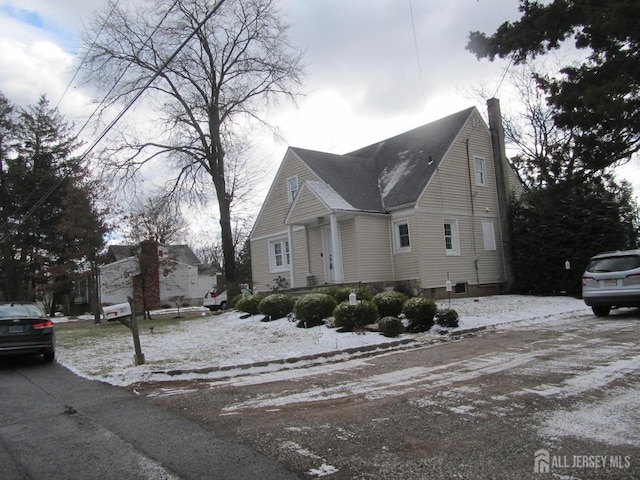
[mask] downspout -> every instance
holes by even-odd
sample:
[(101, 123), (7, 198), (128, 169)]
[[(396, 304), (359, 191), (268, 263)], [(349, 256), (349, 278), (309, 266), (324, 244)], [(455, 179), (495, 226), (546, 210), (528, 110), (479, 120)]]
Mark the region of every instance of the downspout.
[(472, 184), (471, 161), (470, 157), (469, 138), (465, 140), (466, 147), (466, 151), (468, 171), (468, 177), (470, 197), (471, 207), (471, 220), (472, 240), (474, 260), (474, 266), (476, 274), (476, 283), (478, 287), (480, 286), (478, 258), (476, 241), (475, 228), (475, 213), (474, 194)]
[(502, 247), (504, 262), (505, 280), (507, 293), (511, 290), (514, 280), (512, 262), (512, 253), (508, 227), (509, 223), (509, 195), (511, 190), (509, 185), (508, 174), (510, 166), (506, 157), (505, 138), (500, 106), (499, 100), (496, 98), (487, 99), (487, 105), (494, 161), (496, 180), (497, 197), (498, 201)]

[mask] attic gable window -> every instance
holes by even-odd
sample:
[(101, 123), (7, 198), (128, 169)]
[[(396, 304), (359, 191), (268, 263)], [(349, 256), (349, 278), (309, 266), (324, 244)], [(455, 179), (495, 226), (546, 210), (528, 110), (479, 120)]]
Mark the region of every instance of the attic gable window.
[(474, 161), (475, 179), (476, 185), (481, 186), (486, 186), (486, 172), (485, 159), (481, 157), (474, 157)]
[(446, 255), (451, 256), (456, 256), (460, 255), (460, 248), (458, 232), (458, 225), (457, 220), (453, 219), (444, 219), (444, 233), (445, 247)]
[(407, 218), (402, 220), (398, 220), (393, 223), (394, 246), (396, 252), (407, 252), (411, 250), (410, 241), (410, 235), (408, 222)]
[(298, 180), (297, 176), (296, 176), (288, 179), (287, 178), (288, 192), (288, 200), (289, 204), (291, 204), (295, 198), (297, 194), (299, 189)]

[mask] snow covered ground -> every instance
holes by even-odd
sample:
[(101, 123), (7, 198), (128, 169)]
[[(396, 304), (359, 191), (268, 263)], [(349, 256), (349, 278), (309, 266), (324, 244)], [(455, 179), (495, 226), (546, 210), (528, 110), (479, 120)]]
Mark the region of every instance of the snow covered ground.
[[(437, 328), (423, 334), (405, 334), (392, 339), (370, 332), (363, 334), (343, 333), (324, 327), (302, 330), (286, 319), (264, 323), (254, 316), (243, 320), (237, 312), (230, 312), (217, 316), (211, 316), (202, 308), (203, 318), (150, 329), (147, 322), (140, 322), (141, 347), (146, 360), (145, 365), (135, 366), (133, 362), (133, 344), (131, 332), (120, 325), (106, 324), (87, 328), (102, 329), (99, 334), (74, 338), (73, 342), (65, 341), (64, 332), (60, 332), (57, 358), (59, 362), (83, 377), (100, 380), (117, 386), (127, 386), (139, 382), (197, 378), (210, 379), (225, 378), (285, 370), (309, 364), (329, 364), (335, 361), (356, 357), (364, 350), (373, 348), (388, 349), (406, 348), (407, 342), (429, 342), (442, 337)], [(509, 295), (459, 299), (452, 300), (451, 305), (460, 315), (460, 330), (491, 326), (506, 328), (526, 322), (539, 322), (565, 315), (592, 314), (581, 300), (569, 297), (538, 297)], [(60, 323), (71, 320), (62, 316), (53, 320)], [(448, 300), (438, 302), (440, 308), (448, 307)]]

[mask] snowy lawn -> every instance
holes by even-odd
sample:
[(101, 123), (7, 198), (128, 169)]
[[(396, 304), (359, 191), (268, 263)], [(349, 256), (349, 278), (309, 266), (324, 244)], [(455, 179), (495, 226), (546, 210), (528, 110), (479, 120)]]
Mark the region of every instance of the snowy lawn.
[[(142, 351), (146, 360), (146, 365), (133, 366), (133, 343), (131, 331), (118, 323), (105, 323), (95, 326), (90, 323), (58, 325), (57, 361), (81, 376), (123, 386), (145, 381), (155, 381), (171, 379), (217, 378), (296, 367), (307, 364), (346, 359), (362, 350), (376, 345), (382, 348), (401, 348), (411, 341), (431, 341), (442, 336), (436, 327), (429, 332), (421, 334), (406, 334), (393, 338), (370, 332), (364, 334), (344, 333), (325, 327), (301, 329), (285, 318), (271, 322), (260, 322), (259, 317), (241, 318), (238, 312), (230, 312), (215, 316), (210, 315), (206, 309), (190, 309), (189, 313), (199, 312), (203, 318), (168, 321), (139, 321)], [(525, 321), (543, 321), (577, 313), (592, 314), (581, 300), (569, 297), (538, 297), (510, 295), (459, 299), (452, 300), (451, 305), (460, 315), (460, 331), (489, 325), (504, 328)], [(439, 309), (448, 307), (448, 300), (438, 302)], [(63, 317), (54, 319), (58, 323), (73, 321)]]

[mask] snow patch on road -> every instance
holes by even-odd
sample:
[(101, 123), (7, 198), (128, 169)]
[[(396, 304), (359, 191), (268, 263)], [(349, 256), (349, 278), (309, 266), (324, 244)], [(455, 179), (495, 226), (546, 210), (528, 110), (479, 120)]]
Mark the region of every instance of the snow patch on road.
[(567, 436), (603, 442), (612, 446), (629, 445), (640, 447), (640, 433), (637, 427), (640, 423), (640, 390), (638, 385), (634, 385), (635, 388), (621, 387), (610, 390), (604, 398), (598, 401), (580, 402), (570, 410), (563, 410), (557, 411), (543, 417), (537, 416), (540, 422), (539, 431), (540, 435), (553, 439)]

